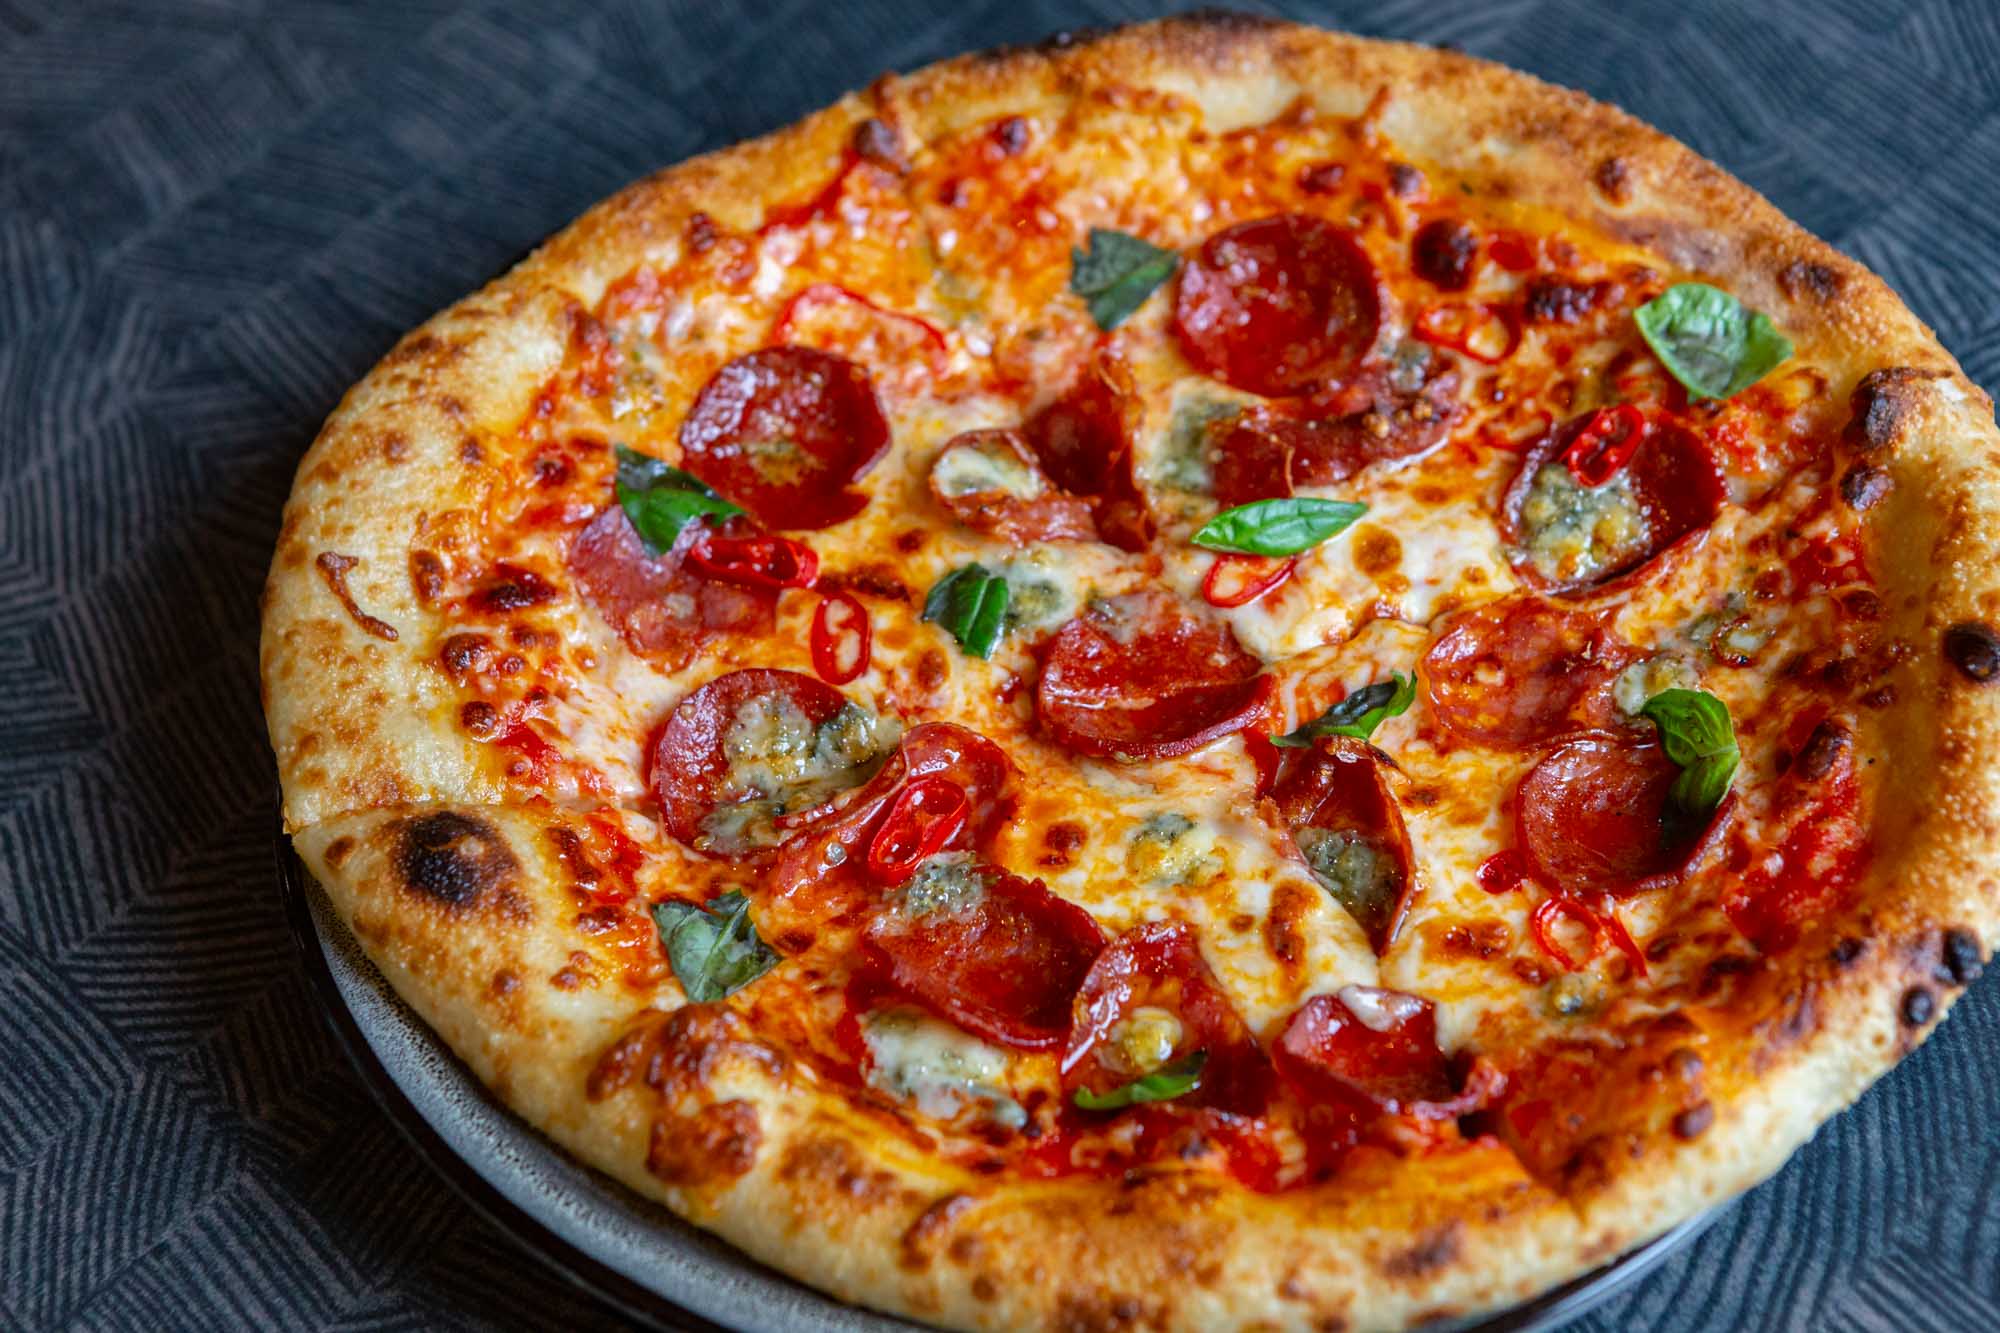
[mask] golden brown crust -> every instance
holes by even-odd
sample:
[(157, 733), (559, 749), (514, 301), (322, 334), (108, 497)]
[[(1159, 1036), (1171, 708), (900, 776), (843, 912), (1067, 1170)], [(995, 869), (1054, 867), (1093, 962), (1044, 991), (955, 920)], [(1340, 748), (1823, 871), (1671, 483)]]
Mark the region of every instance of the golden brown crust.
[[(298, 846), (393, 983), (512, 1106), (584, 1159), (710, 1226), (753, 1254), (842, 1297), (962, 1327), (1387, 1327), (1509, 1303), (1585, 1269), (1759, 1180), (1943, 1019), (1964, 980), (1967, 931), (1981, 958), (2000, 927), (2000, 689), (1944, 647), (1948, 628), (2000, 621), (2000, 445), (1989, 402), (1878, 279), (1788, 222), (1755, 193), (1677, 143), (1610, 108), (1470, 57), (1254, 20), (1182, 19), (1057, 45), (962, 58), (882, 84), (778, 135), (671, 169), (603, 203), (517, 270), (409, 337), (341, 406), (301, 466), (267, 591), (263, 660), (267, 708)], [(441, 711), (448, 695), (402, 646), (432, 637), (420, 551), (450, 562), (455, 519), (479, 507), (487, 433), (508, 425), (563, 352), (568, 314), (637, 263), (672, 258), (697, 210), (744, 225), (825, 177), (861, 118), (878, 113), (910, 151), (961, 126), (1136, 87), (1197, 103), (1212, 127), (1265, 121), (1304, 96), (1331, 114), (1358, 116), (1387, 88), (1380, 128), (1410, 154), (1520, 202), (1602, 227), (1767, 309), (1862, 396), (1852, 450), (1887, 476), (1865, 513), (1878, 545), (1888, 632), (1914, 646), (1896, 675), (1897, 707), (1863, 724), (1884, 765), (1875, 863), (1854, 909), (1741, 980), (1726, 1011), (1705, 1015), (1703, 1101), (1618, 1131), (1559, 1198), (1497, 1148), (1364, 1166), (1331, 1186), (1261, 1198), (1191, 1176), (996, 1188), (907, 1149), (755, 1045), (684, 1022), (671, 1041), (708, 1072), (692, 1086), (628, 1081), (588, 1102), (577, 1091), (634, 1020), (614, 987), (564, 988), (553, 981), (590, 945), (559, 924), (561, 875), (540, 834), (551, 812), (477, 808), (505, 794)], [(699, 1159), (653, 1142), (663, 1116), (676, 1135), (714, 1147)], [(342, 556), (340, 597), (319, 557)], [(1883, 367), (1919, 372), (1863, 384)], [(707, 1158), (741, 1170), (697, 1172)]]

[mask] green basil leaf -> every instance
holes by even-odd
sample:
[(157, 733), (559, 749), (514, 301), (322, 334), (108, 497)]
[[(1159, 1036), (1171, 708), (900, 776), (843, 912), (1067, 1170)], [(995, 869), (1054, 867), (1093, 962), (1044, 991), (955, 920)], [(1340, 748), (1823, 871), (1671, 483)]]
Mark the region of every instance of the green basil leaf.
[(1198, 1050), (1184, 1057), (1102, 1095), (1096, 1094), (1085, 1088), (1077, 1088), (1073, 1094), (1074, 1105), (1086, 1110), (1112, 1110), (1138, 1104), (1165, 1101), (1185, 1095), (1198, 1087), (1207, 1056), (1205, 1051)]
[(717, 1001), (743, 988), (776, 965), (781, 957), (758, 936), (749, 915), (749, 900), (739, 891), (730, 891), (700, 906), (675, 899), (654, 904), (652, 912), (668, 961), (688, 1000), (697, 1003)]
[(1221, 511), (1192, 536), (1193, 544), (1210, 549), (1266, 556), (1284, 556), (1306, 551), (1346, 529), (1368, 511), (1361, 503), (1304, 497), (1258, 500)]
[(1335, 735), (1367, 740), (1381, 723), (1406, 712), (1416, 696), (1414, 675), (1392, 672), (1390, 679), (1373, 683), (1347, 695), (1324, 711), (1319, 717), (1287, 733), (1272, 738), (1272, 744), (1282, 748), (1306, 748), (1320, 736)]
[(1678, 283), (1636, 310), (1635, 320), (1643, 337), (1668, 370), (1697, 398), (1727, 399), (1758, 381), (1792, 355), (1793, 345), (1762, 312), (1749, 310), (1732, 295), (1703, 282)]
[(1727, 708), (1717, 697), (1704, 691), (1676, 688), (1664, 691), (1649, 698), (1639, 712), (1654, 721), (1668, 757), (1683, 768), (1670, 791), (1671, 801), (1684, 813), (1698, 817), (1707, 815), (1723, 801), (1741, 757)]
[(618, 445), (616, 494), (622, 509), (651, 554), (658, 556), (671, 548), (688, 522), (704, 518), (722, 519), (745, 513), (741, 507), (719, 497), (716, 492), (698, 479), (651, 456)]
[(1112, 230), (1094, 228), (1088, 233), (1087, 248), (1072, 247), (1071, 292), (1084, 299), (1091, 316), (1101, 329), (1108, 331), (1118, 326), (1144, 303), (1150, 294), (1174, 273), (1180, 260), (1175, 252), (1158, 248), (1137, 237)]
[(1009, 587), (1005, 579), (974, 562), (951, 572), (937, 582), (927, 597), (922, 618), (940, 625), (949, 632), (969, 655), (983, 659), (989, 657), (1002, 632), (1009, 599)]

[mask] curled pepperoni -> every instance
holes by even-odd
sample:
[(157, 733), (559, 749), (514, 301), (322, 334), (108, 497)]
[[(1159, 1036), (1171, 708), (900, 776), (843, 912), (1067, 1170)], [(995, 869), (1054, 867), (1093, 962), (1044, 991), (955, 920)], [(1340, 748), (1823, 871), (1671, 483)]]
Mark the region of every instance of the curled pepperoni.
[(1268, 1062), (1203, 960), (1194, 931), (1182, 922), (1152, 922), (1128, 930), (1103, 951), (1075, 994), (1074, 1012), (1060, 1070), (1066, 1095), (1081, 1087), (1102, 1096), (1152, 1070), (1199, 1052), (1206, 1054), (1198, 1086), (1173, 1104), (1253, 1115), (1263, 1110), (1270, 1084)]
[(874, 913), (864, 931), (864, 941), (883, 961), (891, 987), (976, 1035), (1021, 1050), (1054, 1050), (1062, 1044), (1068, 1029), (1072, 998), (1104, 945), (1104, 936), (1087, 911), (1050, 893), (1039, 880), (1028, 880), (986, 863), (946, 865), (928, 881), (921, 875), (895, 902)]
[(929, 480), (932, 495), (962, 524), (1016, 545), (1053, 540), (1096, 540), (1098, 532), (1088, 500), (1056, 488), (1019, 432), (1008, 430), (975, 430), (952, 437), (933, 464)]
[(1601, 893), (1624, 896), (1681, 882), (1709, 848), (1733, 811), (1733, 793), (1703, 822), (1683, 820), (1670, 806), (1669, 792), (1680, 770), (1657, 744), (1607, 736), (1587, 736), (1570, 741), (1541, 760), (1522, 781), (1516, 797), (1516, 837), (1535, 874), (1559, 894), (1574, 898)]
[(1160, 759), (1182, 754), (1251, 725), (1264, 711), (1274, 687), (1260, 660), (1242, 648), (1226, 624), (1214, 618), (1194, 614), (1170, 594), (1156, 589), (1095, 601), (1056, 633), (1048, 649), (1035, 701), (1040, 722), (1057, 741), (1077, 753), (1128, 760)]
[(1613, 725), (1616, 714), (1609, 687), (1615, 675), (1638, 653), (1612, 636), (1597, 617), (1528, 596), (1513, 596), (1455, 616), (1423, 658), (1420, 669), (1433, 715), (1450, 732), (1461, 740), (1500, 749), (1528, 749), (1570, 733)]
[[(1869, 845), (1851, 734), (1837, 720), (1807, 715), (1788, 728), (1787, 746), (1795, 755), (1780, 778), (1773, 799), (1773, 817), (1759, 835), (1759, 852), (1750, 869), (1725, 899), (1724, 908), (1736, 928), (1768, 953), (1791, 947), (1809, 922), (1839, 905), (1867, 864)], [(1748, 860), (1747, 848), (1738, 852)]]
[[(577, 534), (569, 549), (568, 566), (582, 594), (636, 652), (662, 659), (674, 669), (687, 665), (711, 638), (724, 633), (759, 635), (771, 633), (775, 622), (776, 590), (720, 582), (703, 577), (688, 564), (689, 548), (706, 533), (705, 524), (689, 523), (672, 549), (656, 557), (650, 554), (620, 507), (612, 504)], [(734, 520), (721, 530), (731, 535), (747, 529)]]
[[(667, 830), (680, 841), (699, 850), (729, 857), (746, 855), (776, 844), (775, 819), (794, 790), (807, 787), (819, 730), (849, 705), (841, 692), (813, 677), (778, 669), (746, 669), (722, 675), (688, 694), (675, 708), (653, 745), (650, 779), (661, 803)], [(727, 816), (752, 814), (751, 806), (765, 819), (739, 822)]]
[(1063, 491), (1089, 500), (1098, 536), (1123, 550), (1143, 550), (1153, 536), (1154, 522), (1133, 473), (1133, 439), (1140, 407), (1128, 370), (1116, 358), (1103, 356), (1064, 394), (1030, 418), (1022, 427), (1023, 437), (1049, 478)]
[(1381, 316), (1381, 298), (1373, 265), (1348, 230), (1303, 214), (1286, 214), (1240, 223), (1213, 235), (1181, 270), (1174, 314), (1175, 328), (1186, 356), (1201, 370), (1235, 387), (1267, 396), (1284, 396), (1351, 373), (1374, 344)]
[[(1610, 430), (1605, 412), (1583, 413), (1555, 428), (1529, 450), (1502, 500), (1501, 528), (1516, 569), (1531, 585), (1559, 594), (1591, 590), (1638, 571), (1713, 522), (1728, 494), (1716, 456), (1700, 436), (1676, 422), (1644, 418), (1628, 406), (1615, 413), (1617, 437), (1608, 450), (1592, 448), (1598, 435)], [(1632, 424), (1640, 423), (1636, 444), (1630, 437)]]
[(864, 507), (867, 496), (851, 487), (889, 447), (889, 430), (864, 369), (843, 357), (803, 347), (781, 346), (755, 351), (723, 365), (702, 389), (680, 430), (684, 469), (749, 511), (764, 526), (783, 529), (823, 528), (850, 518)]
[(1456, 401), (1457, 375), (1448, 369), (1417, 389), (1396, 389), (1384, 374), (1367, 373), (1346, 385), (1293, 402), (1251, 409), (1234, 418), (1218, 439), (1214, 487), (1218, 501), (1227, 506), (1292, 495), (1294, 487), (1334, 485), (1373, 464), (1420, 456), (1441, 444), (1460, 410)]
[(1410, 841), (1400, 808), (1387, 784), (1385, 766), (1378, 752), (1362, 741), (1347, 737), (1324, 737), (1308, 750), (1284, 750), (1270, 793), (1314, 875), (1361, 926), (1379, 957), (1393, 942), (1414, 892)]

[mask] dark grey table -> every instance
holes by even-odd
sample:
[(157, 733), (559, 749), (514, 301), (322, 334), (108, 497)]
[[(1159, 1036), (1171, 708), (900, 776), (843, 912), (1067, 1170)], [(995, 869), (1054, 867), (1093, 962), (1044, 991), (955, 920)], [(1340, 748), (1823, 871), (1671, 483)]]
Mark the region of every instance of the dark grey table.
[[(885, 68), (1149, 11), (1117, 0), (927, 4), (906, 0), (501, 5), (470, 0), (192, 0), (155, 6), (84, 0), (0, 0), (0, 1328), (600, 1326), (615, 1316), (520, 1255), (438, 1183), (373, 1105), (324, 1026), (290, 943), (270, 864), (273, 799), (255, 680), (256, 595), (294, 463), (341, 392), (408, 327), (478, 283), (595, 199), (659, 164), (788, 122)], [(1617, 3), (1612, 0), (1355, 0), (1276, 7), (1361, 32), (1449, 42), (1618, 102), (1743, 176), (1796, 218), (1886, 275), (1983, 384), (2000, 385), (2000, 13), (1994, 0)], [(1583, 1326), (1608, 1329), (2000, 1329), (1999, 982), (1986, 981), (1938, 1036), (1685, 1253)]]

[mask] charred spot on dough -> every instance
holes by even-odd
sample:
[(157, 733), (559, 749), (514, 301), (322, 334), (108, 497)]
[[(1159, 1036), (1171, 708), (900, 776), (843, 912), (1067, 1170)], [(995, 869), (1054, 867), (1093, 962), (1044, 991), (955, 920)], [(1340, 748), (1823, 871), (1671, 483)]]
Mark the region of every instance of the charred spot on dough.
[(1838, 970), (1845, 970), (1858, 961), (1867, 950), (1867, 942), (1862, 938), (1850, 936), (1843, 938), (1836, 943), (1829, 952), (1829, 959)]
[(327, 846), (324, 852), (324, 860), (330, 868), (337, 869), (345, 862), (355, 849), (356, 843), (352, 837), (343, 835), (335, 838)]
[(1963, 621), (1948, 627), (1943, 636), (1943, 649), (1949, 661), (1967, 678), (1977, 683), (1986, 684), (2000, 676), (2000, 634), (1991, 625), (1975, 621)]
[(1791, 261), (1778, 273), (1778, 283), (1785, 295), (1795, 301), (1809, 299), (1822, 304), (1835, 300), (1844, 288), (1845, 279), (1836, 268), (1817, 262), (1800, 259)]
[(901, 1238), (899, 1264), (906, 1270), (916, 1272), (929, 1268), (934, 1261), (945, 1236), (953, 1229), (958, 1219), (978, 1202), (973, 1196), (962, 1193), (953, 1193), (942, 1196), (930, 1204), (903, 1233)]
[(1919, 1028), (1930, 1022), (1937, 1012), (1936, 994), (1929, 986), (1915, 985), (1905, 990), (1899, 1003), (1898, 1011), (1903, 1023), (1912, 1028)]
[(1941, 372), (1905, 367), (1894, 367), (1871, 371), (1861, 379), (1850, 398), (1851, 418), (1845, 430), (1845, 438), (1854, 447), (1870, 450), (1886, 447), (1893, 442), (1920, 401), (1917, 385), (1941, 376)]
[(398, 880), (406, 889), (458, 910), (467, 910), (490, 897), (510, 890), (521, 866), (499, 832), (484, 820), (458, 812), (441, 811), (397, 820), (390, 831)]
[(778, 1177), (786, 1182), (818, 1184), (831, 1193), (863, 1203), (875, 1203), (890, 1197), (896, 1189), (895, 1179), (890, 1173), (870, 1166), (846, 1138), (830, 1135), (802, 1138), (791, 1146), (777, 1168)]
[(1427, 1232), (1411, 1246), (1391, 1253), (1382, 1263), (1382, 1271), (1391, 1278), (1406, 1279), (1422, 1278), (1443, 1270), (1458, 1259), (1462, 1247), (1460, 1222), (1452, 1221)]
[(1674, 1136), (1683, 1140), (1691, 1140), (1699, 1137), (1710, 1128), (1714, 1120), (1714, 1108), (1712, 1102), (1705, 1099), (1675, 1114), (1671, 1126)]
[(1058, 1297), (1051, 1326), (1067, 1333), (1112, 1333), (1137, 1326), (1147, 1315), (1146, 1304), (1138, 1297), (1126, 1294), (1092, 1291), (1087, 1293), (1066, 1292)]
[(1968, 985), (1983, 973), (1984, 962), (1982, 946), (1977, 932), (1968, 927), (1950, 927), (1942, 932), (1940, 943), (1939, 979), (1960, 986)]
[(1597, 189), (1613, 203), (1624, 204), (1631, 198), (1631, 172), (1629, 166), (1623, 158), (1614, 155), (1600, 161), (1592, 176)]
[(692, 1186), (717, 1183), (746, 1174), (753, 1166), (763, 1138), (756, 1107), (745, 1100), (730, 1100), (708, 1105), (691, 1114), (675, 1114), (653, 1121), (646, 1166), (654, 1176), (671, 1185)]
[(853, 129), (850, 142), (853, 151), (859, 158), (896, 175), (903, 175), (908, 169), (909, 164), (903, 150), (899, 133), (894, 127), (878, 117), (871, 116), (859, 121)]
[(1887, 496), (1892, 486), (1890, 476), (1885, 469), (1866, 463), (1855, 463), (1842, 477), (1839, 484), (1839, 492), (1843, 501), (1856, 512), (1865, 512)]

